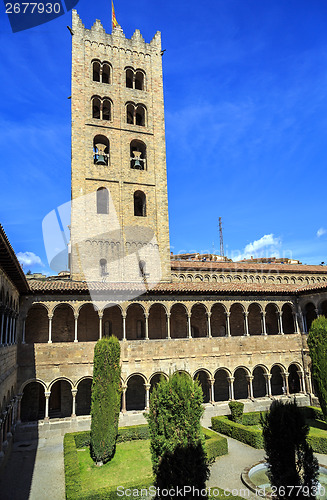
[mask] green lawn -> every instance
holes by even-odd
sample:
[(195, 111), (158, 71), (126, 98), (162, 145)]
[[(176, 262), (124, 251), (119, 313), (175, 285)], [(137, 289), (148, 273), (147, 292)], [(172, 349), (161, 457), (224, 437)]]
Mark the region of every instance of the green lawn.
[(101, 467), (97, 467), (90, 456), (89, 448), (78, 450), (78, 454), (82, 489), (84, 491), (96, 490), (102, 487), (114, 487), (120, 485), (131, 485), (131, 478), (133, 478), (133, 483), (143, 483), (152, 480), (152, 468), (150, 450), (150, 440), (126, 441), (117, 445), (114, 458), (109, 462)]

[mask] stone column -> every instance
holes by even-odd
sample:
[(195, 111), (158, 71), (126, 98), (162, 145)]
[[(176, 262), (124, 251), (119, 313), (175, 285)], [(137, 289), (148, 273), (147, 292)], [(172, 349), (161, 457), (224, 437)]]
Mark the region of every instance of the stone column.
[(188, 337), (189, 339), (192, 338), (191, 329), (191, 313), (187, 313), (188, 319)]
[(227, 330), (226, 332), (226, 336), (229, 337), (231, 336), (230, 329), (230, 312), (226, 312), (226, 328), (227, 326), (226, 330)]
[(252, 400), (253, 398), (254, 400), (253, 391), (253, 386), (252, 382), (254, 377), (255, 376), (249, 375), (246, 376), (248, 383), (248, 398)]
[(21, 423), (21, 403), (23, 395), (24, 394), (19, 393), (17, 396), (17, 422), (18, 424)]
[(170, 321), (171, 313), (167, 313), (167, 339), (170, 339), (171, 338), (170, 331)]
[(71, 417), (74, 418), (76, 417), (76, 401), (77, 389), (71, 389), (72, 397), (72, 412)]
[(307, 326), (307, 321), (306, 314), (303, 314), (302, 316), (303, 320), (304, 332), (307, 333), (308, 333)]
[(267, 335), (266, 322), (266, 312), (264, 311), (261, 312), (262, 318), (262, 335)]
[(271, 384), (271, 380), (272, 374), (268, 373), (267, 375), (265, 372), (264, 376), (266, 380), (266, 396), (270, 397), (271, 399), (272, 395)]
[(6, 411), (5, 411), (2, 413), (3, 429), (2, 433), (3, 437), (3, 445), (7, 446), (7, 416), (8, 412)]
[(11, 312), (9, 318), (8, 335), (8, 345), (11, 345), (12, 343), (12, 314)]
[(78, 321), (79, 313), (74, 313), (74, 342), (77, 343), (78, 341)]
[(209, 378), (210, 388), (210, 401), (208, 401), (212, 404), (216, 403), (215, 402), (214, 395), (214, 385), (215, 379), (213, 378)]
[(51, 314), (48, 315), (49, 323), (49, 336), (48, 343), (52, 343), (52, 321), (53, 315)]
[(126, 341), (126, 314), (122, 314), (123, 324), (123, 341)]
[(144, 384), (144, 386), (146, 390), (146, 401), (145, 410), (149, 410), (150, 391), (150, 389), (151, 385), (149, 384)]
[(0, 344), (1, 346), (4, 342), (4, 327), (5, 317), (5, 313), (3, 309), (2, 311), (1, 323), (0, 338)]
[(249, 336), (248, 319), (248, 311), (244, 311), (244, 318), (245, 332), (245, 336)]
[(126, 393), (127, 387), (128, 386), (124, 385), (122, 387), (122, 413), (126, 413)]
[(145, 317), (145, 339), (148, 340), (149, 338), (149, 332), (148, 323), (149, 313), (147, 312), (144, 313)]
[(311, 378), (311, 373), (309, 369), (306, 373), (306, 377), (308, 389), (308, 391), (310, 395), (314, 395), (313, 390)]
[(211, 314), (212, 314), (211, 312), (207, 312), (208, 324), (208, 338), (212, 338), (211, 329)]
[(304, 374), (302, 370), (298, 370), (297, 373), (299, 377), (300, 383), (300, 392), (304, 394), (305, 392), (305, 387)]
[(234, 400), (234, 389), (233, 385), (235, 378), (232, 376), (228, 376), (227, 379), (229, 383), (229, 398), (230, 400)]
[(320, 316), (319, 309), (317, 308), (315, 308), (316, 317), (318, 318)]
[(5, 334), (5, 345), (8, 345), (8, 328), (9, 318), (9, 314), (7, 313), (6, 321)]
[(13, 325), (13, 343), (16, 344), (17, 342), (17, 315), (15, 315)]
[(49, 419), (49, 400), (51, 393), (52, 392), (45, 392), (45, 416), (44, 420), (48, 421)]
[(298, 318), (298, 314), (294, 312), (292, 313), (293, 317), (293, 320), (295, 333), (299, 334), (301, 333), (300, 331)]
[(3, 447), (3, 428), (4, 422), (1, 418), (0, 420), (0, 461), (3, 456), (4, 456)]
[(280, 311), (278, 312), (279, 316), (279, 325), (280, 329), (279, 333), (282, 335), (284, 335), (283, 326), (282, 318), (283, 314), (282, 311)]
[(99, 319), (99, 339), (102, 339), (102, 325), (103, 311), (98, 311)]
[(304, 320), (304, 319), (301, 309), (298, 314), (298, 318), (300, 319), (300, 333), (305, 333), (306, 331)]
[(289, 373), (287, 372), (282, 372), (282, 374), (284, 385), (286, 388), (286, 395), (289, 396), (290, 396), (289, 389), (288, 379)]
[(23, 318), (22, 323), (22, 344), (23, 344), (27, 343), (25, 341), (25, 334), (26, 322), (26, 318)]

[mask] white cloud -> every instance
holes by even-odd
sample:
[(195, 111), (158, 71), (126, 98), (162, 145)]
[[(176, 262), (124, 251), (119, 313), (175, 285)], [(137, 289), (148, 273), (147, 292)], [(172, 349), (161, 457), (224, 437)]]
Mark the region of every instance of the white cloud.
[(321, 227), (322, 228), (319, 228), (316, 234), (318, 238), (319, 238), (327, 232), (327, 230)]
[(259, 239), (247, 244), (242, 252), (233, 252), (232, 260), (237, 261), (244, 259), (249, 259), (252, 257), (256, 258), (263, 257), (280, 257), (277, 247), (280, 246), (281, 242), (280, 238), (273, 235), (275, 234), (267, 234)]
[(20, 263), (24, 266), (30, 266), (38, 264), (44, 267), (44, 265), (39, 256), (38, 256), (32, 252), (19, 252), (17, 253), (17, 257)]

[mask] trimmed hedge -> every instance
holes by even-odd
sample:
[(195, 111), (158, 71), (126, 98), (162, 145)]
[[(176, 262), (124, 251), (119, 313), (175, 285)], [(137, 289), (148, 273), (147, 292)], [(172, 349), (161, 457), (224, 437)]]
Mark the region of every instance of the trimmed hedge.
[(247, 426), (256, 425), (260, 424), (260, 420), (261, 414), (266, 414), (266, 412), (261, 412), (257, 411), (259, 412), (252, 412), (243, 414), (242, 420), (242, 424)]
[[(85, 492), (81, 493), (81, 486), (79, 464), (77, 449), (89, 446), (90, 442), (90, 431), (80, 431), (80, 432), (65, 434), (64, 439), (64, 453), (65, 473), (66, 495), (66, 500), (114, 500), (123, 497), (117, 495), (117, 491), (109, 488), (100, 488), (89, 493)], [(222, 436), (217, 435), (216, 432), (203, 428), (202, 429), (205, 439), (205, 449), (207, 454), (208, 462), (213, 462), (215, 458), (228, 453), (228, 448), (227, 439)], [(118, 428), (118, 434), (117, 443), (132, 440), (136, 440), (149, 439), (149, 430), (147, 425), (141, 425)], [(149, 488), (153, 482), (145, 483), (130, 484), (124, 487), (135, 489)]]
[(327, 454), (327, 437), (322, 437), (314, 436), (309, 434), (307, 438), (307, 441), (311, 446), (314, 452), (317, 453)]
[(231, 413), (230, 418), (233, 422), (242, 423), (242, 418), (244, 407), (244, 403), (237, 401), (230, 401), (228, 404)]
[(202, 429), (205, 439), (205, 449), (207, 456), (208, 463), (212, 463), (218, 456), (224, 455), (228, 453), (228, 446), (227, 439), (219, 435), (216, 432), (203, 428)]
[(263, 448), (263, 439), (261, 430), (250, 428), (245, 425), (230, 421), (227, 416), (218, 416), (216, 417), (212, 417), (211, 421), (213, 430), (221, 433), (238, 440), (253, 447), (258, 449)]

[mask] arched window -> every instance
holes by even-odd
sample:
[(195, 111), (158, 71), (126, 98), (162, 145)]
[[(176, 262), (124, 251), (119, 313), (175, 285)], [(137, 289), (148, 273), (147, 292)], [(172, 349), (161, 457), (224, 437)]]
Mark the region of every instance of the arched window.
[(100, 115), (101, 103), (100, 99), (96, 97), (95, 96), (92, 100), (92, 117), (95, 119), (100, 119)]
[(100, 263), (99, 261), (100, 267), (100, 276), (104, 277), (108, 275), (107, 268), (107, 260), (105, 259), (100, 259)]
[(102, 119), (105, 120), (111, 120), (111, 103), (108, 99), (104, 99), (103, 101), (102, 110)]
[(102, 83), (109, 84), (110, 82), (110, 65), (107, 63), (103, 63), (102, 68)]
[(126, 87), (128, 88), (140, 90), (145, 90), (145, 74), (143, 70), (137, 69), (139, 70), (135, 70), (132, 68), (127, 68), (125, 69), (126, 81)]
[(130, 144), (130, 167), (135, 169), (144, 170), (146, 169), (146, 145), (142, 142), (137, 140), (133, 140)]
[(146, 215), (146, 195), (141, 191), (136, 191), (134, 194), (134, 216), (140, 216), (145, 217)]
[(136, 71), (135, 76), (135, 89), (142, 90), (144, 90), (144, 73), (141, 71)]
[(107, 98), (102, 99), (97, 96), (93, 96), (95, 97), (92, 97), (92, 118), (97, 119), (107, 120), (110, 121), (111, 119), (111, 109), (112, 105), (111, 101)]
[(102, 135), (98, 135), (94, 137), (93, 144), (93, 154), (94, 164), (99, 165), (108, 165), (109, 163), (109, 142), (108, 138)]
[(133, 70), (129, 69), (126, 69), (126, 87), (129, 88), (133, 88), (133, 79), (134, 75)]
[(92, 65), (93, 81), (98, 82), (100, 82), (100, 62), (98, 61), (93, 61)]
[(100, 214), (108, 214), (109, 212), (109, 194), (107, 189), (103, 187), (100, 187), (97, 191), (97, 213)]
[(140, 126), (145, 126), (146, 124), (146, 109), (144, 105), (140, 104), (135, 105), (134, 103), (127, 103), (126, 108), (126, 121), (128, 124), (132, 124)]
[(145, 110), (144, 106), (140, 105), (139, 104), (136, 108), (135, 117), (135, 124), (141, 126), (145, 126)]

